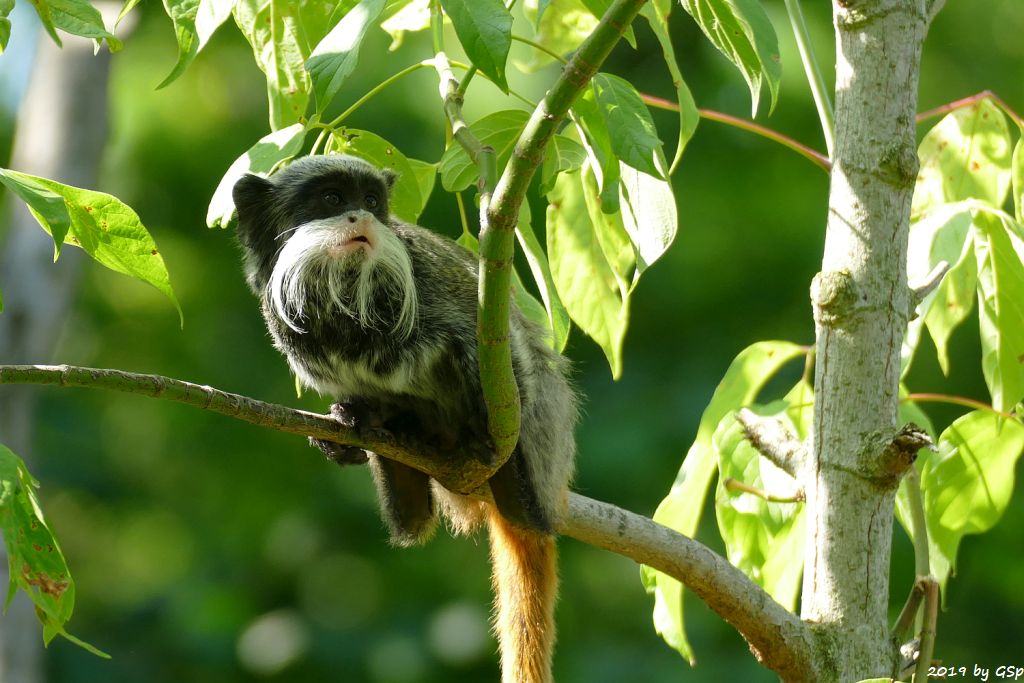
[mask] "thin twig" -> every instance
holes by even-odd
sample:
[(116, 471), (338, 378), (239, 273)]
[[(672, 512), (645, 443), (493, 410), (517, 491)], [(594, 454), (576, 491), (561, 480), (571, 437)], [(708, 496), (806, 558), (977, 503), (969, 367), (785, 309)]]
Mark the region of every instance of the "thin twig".
[(744, 431), (746, 437), (758, 452), (793, 478), (799, 479), (801, 469), (807, 457), (806, 446), (778, 419), (760, 416), (745, 407), (736, 412), (736, 419)]
[(1024, 119), (1000, 97), (990, 90), (984, 90), (974, 95), (942, 105), (918, 114), (915, 119), (918, 123), (952, 112), (956, 110), (974, 105), (985, 99), (990, 99), (998, 106), (1020, 127), (1024, 127)]

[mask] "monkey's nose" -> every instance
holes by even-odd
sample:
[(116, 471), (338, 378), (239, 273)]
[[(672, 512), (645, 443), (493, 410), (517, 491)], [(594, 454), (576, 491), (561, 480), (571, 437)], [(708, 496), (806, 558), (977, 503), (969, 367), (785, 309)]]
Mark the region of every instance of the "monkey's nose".
[(347, 217), (348, 221), (353, 224), (357, 222), (358, 218), (357, 216), (353, 214), (349, 214)]

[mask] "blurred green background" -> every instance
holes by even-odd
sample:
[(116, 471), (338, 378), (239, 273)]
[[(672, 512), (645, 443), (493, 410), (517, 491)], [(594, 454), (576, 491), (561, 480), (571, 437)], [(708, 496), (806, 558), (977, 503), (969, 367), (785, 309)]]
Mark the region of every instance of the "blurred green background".
[[(133, 396), (53, 388), (41, 392), (41, 417), (31, 454), (44, 505), (78, 583), (78, 602), (69, 631), (114, 655), (105, 662), (58, 638), (45, 654), (51, 681), (346, 681), (376, 683), (497, 680), (495, 644), (486, 630), (490, 596), (486, 538), (453, 539), (442, 533), (426, 547), (399, 551), (388, 546), (366, 468), (338, 469), (297, 439), (193, 409)], [(569, 348), (586, 407), (579, 430), (578, 491), (650, 515), (669, 488), (707, 400), (734, 354), (763, 338), (813, 342), (807, 289), (821, 258), (828, 178), (821, 170), (777, 144), (704, 120), (675, 178), (680, 232), (667, 256), (644, 275), (634, 297), (622, 381), (613, 382), (599, 348), (575, 330)], [(160, 245), (186, 316), (183, 330), (173, 309), (156, 291), (89, 263), (54, 361), (168, 375), (295, 406), (323, 411), (328, 401), (309, 395), (299, 400), (283, 359), (273, 350), (242, 275), (232, 232), (204, 228), (207, 202), (226, 167), (267, 130), (263, 77), (234, 26), (224, 26), (183, 77), (165, 90), (154, 90), (175, 62), (173, 28), (157, 4), (139, 7), (140, 23), (112, 64), (111, 134), (99, 187), (133, 205)], [(555, 673), (558, 681), (771, 681), (735, 633), (695, 599), (688, 599), (689, 631), (699, 662), (692, 670), (652, 632), (650, 603), (633, 562), (564, 538)], [(940, 625), (936, 653), (947, 665), (1024, 665), (1024, 590), (1024, 497), (1018, 489), (1006, 515), (989, 535), (965, 538)], [(925, 49), (920, 97), (922, 110), (990, 88), (1020, 112), (1024, 108), (1024, 5), (1018, 0), (950, 1), (931, 31)], [(410, 156), (433, 161), (441, 156), (442, 127), (434, 73), (424, 70), (392, 87), (352, 117), (350, 125), (374, 130)], [(739, 74), (711, 47), (677, 5), (673, 26), (681, 66), (699, 106), (749, 117), (749, 94)], [(767, 2), (780, 37), (785, 77), (778, 107), (760, 121), (819, 149), (824, 146), (781, 2)], [(980, 373), (976, 323), (973, 319), (953, 337), (951, 378), (943, 378), (926, 341), (908, 383), (914, 390), (950, 392), (987, 400)], [(357, 71), (341, 97), (345, 107), (390, 72), (430, 55), (424, 36), (410, 35), (399, 52), (387, 53), (388, 36), (373, 30)], [(637, 22), (640, 51), (620, 45), (607, 66), (647, 93), (672, 98), (671, 84), (647, 25)], [(893, 604), (898, 608), (913, 577), (910, 544), (897, 528), (893, 564)], [(807, 3), (805, 8), (826, 72), (831, 71), (831, 20), (827, 3)], [(438, 187), (420, 223), (455, 235), (455, 201)], [(471, 121), (495, 106), (494, 92), (478, 78), (469, 92), (467, 115)], [(653, 112), (670, 150), (678, 121), (673, 113)], [(721, 550), (710, 507), (698, 538)], [(554, 73), (512, 84), (536, 97)], [(940, 430), (961, 411), (927, 405)], [(8, 149), (14, 112), (7, 111), (3, 133)]]

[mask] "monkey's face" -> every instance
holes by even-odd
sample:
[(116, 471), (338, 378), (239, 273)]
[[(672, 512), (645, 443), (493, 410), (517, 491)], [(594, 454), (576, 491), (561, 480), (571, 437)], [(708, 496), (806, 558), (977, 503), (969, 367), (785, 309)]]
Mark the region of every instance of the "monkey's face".
[(408, 336), (416, 322), (416, 295), (408, 250), (396, 233), (388, 213), (388, 195), (393, 178), (356, 158), (343, 156), (302, 158), (268, 180), (246, 175), (235, 187), (234, 195), (239, 214), (239, 237), (250, 252), (250, 282), (260, 289), (272, 314), (294, 331), (302, 334), (311, 318), (339, 323), (339, 315), (363, 327)]

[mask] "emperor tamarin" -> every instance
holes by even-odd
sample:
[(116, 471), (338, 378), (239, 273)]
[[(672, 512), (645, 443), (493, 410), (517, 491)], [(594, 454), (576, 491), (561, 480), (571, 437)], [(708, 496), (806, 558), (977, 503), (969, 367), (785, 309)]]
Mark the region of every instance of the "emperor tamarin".
[[(470, 440), (487, 444), (487, 424), (477, 362), (477, 259), (470, 251), (427, 229), (400, 221), (389, 213), (389, 196), (397, 176), (350, 155), (303, 157), (267, 178), (245, 175), (233, 190), (248, 283), (260, 301), (262, 312), (275, 344), (301, 382), (335, 401), (335, 410), (378, 421), (381, 427), (413, 431), (453, 450)], [(419, 471), (372, 454), (334, 449), (335, 460), (369, 460), (385, 520), (394, 543), (407, 546), (430, 537), (439, 510), (455, 532), (466, 533), (485, 521), (489, 527), (496, 599), (495, 627), (501, 644), (504, 683), (549, 683), (554, 634), (553, 611), (557, 586), (555, 545), (552, 530), (563, 506), (573, 469), (576, 398), (566, 378), (567, 362), (549, 347), (544, 334), (513, 305), (510, 322), (513, 365), (521, 403), (520, 440), (511, 458), (490, 483), (494, 504), (451, 493)]]

